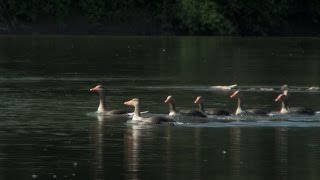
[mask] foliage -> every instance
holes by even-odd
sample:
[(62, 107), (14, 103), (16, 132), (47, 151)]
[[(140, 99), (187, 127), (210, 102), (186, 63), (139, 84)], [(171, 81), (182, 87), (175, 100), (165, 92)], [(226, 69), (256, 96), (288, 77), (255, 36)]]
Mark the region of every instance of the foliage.
[(220, 9), (214, 1), (206, 0), (181, 0), (179, 18), (181, 21), (183, 28), (189, 31), (190, 33), (195, 34), (231, 34), (235, 32), (233, 24), (219, 11)]
[(106, 20), (119, 21), (120, 21), (127, 18), (126, 11), (130, 6), (132, 1), (128, 0), (80, 0), (79, 4), (81, 9), (85, 12), (86, 16), (92, 21), (90, 22), (98, 22)]
[(40, 16), (46, 15), (50, 15), (54, 16), (59, 23), (62, 22), (69, 12), (69, 8), (71, 4), (71, 0), (8, 0), (2, 7), (6, 9), (10, 14), (12, 16), (16, 19), (17, 18), (21, 20), (29, 21), (33, 22), (37, 21)]
[(72, 14), (73, 10), (81, 13), (94, 23), (119, 22), (126, 22), (129, 17), (134, 18), (142, 18), (138, 16), (132, 16), (136, 12), (143, 12), (143, 20), (161, 24), (161, 28), (165, 31), (172, 31), (179, 34), (189, 34), (228, 35), (232, 34), (249, 35), (260, 35), (279, 34), (285, 26), (298, 26), (298, 24), (307, 24), (310, 28), (314, 25), (320, 26), (320, 1), (318, 0), (251, 0), (155, 0), (151, 1), (147, 0), (4, 0), (0, 0), (0, 17), (16, 21), (37, 22), (42, 17), (54, 17), (57, 23), (63, 23), (66, 17)]
[(238, 30), (240, 34), (268, 34), (278, 29), (284, 23), (287, 17), (288, 7), (288, 0), (258, 0), (260, 1), (252, 0), (228, 0), (226, 16), (236, 25)]
[(83, 9), (85, 13), (92, 22), (96, 22), (102, 19), (105, 15), (106, 10), (106, 6), (105, 1), (101, 0), (81, 0), (80, 3), (81, 8)]

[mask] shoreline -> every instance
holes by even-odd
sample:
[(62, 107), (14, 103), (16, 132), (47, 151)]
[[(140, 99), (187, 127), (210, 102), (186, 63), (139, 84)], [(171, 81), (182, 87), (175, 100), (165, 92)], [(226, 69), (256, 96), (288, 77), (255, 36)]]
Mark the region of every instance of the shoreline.
[(203, 38), (211, 37), (220, 38), (320, 38), (320, 35), (267, 35), (262, 36), (256, 35), (171, 35), (165, 34), (155, 35), (151, 35), (129, 34), (113, 34), (101, 33), (97, 34), (75, 33), (1, 33), (0, 31), (0, 37), (53, 37), (63, 37), (68, 36), (73, 37), (71, 36), (80, 37), (87, 37), (91, 36), (96, 37), (102, 36), (100, 37), (129, 37), (127, 38), (134, 37), (139, 37), (144, 38), (142, 37), (151, 38), (166, 38), (164, 37), (173, 38), (177, 38), (181, 37), (188, 38), (194, 38), (192, 37)]
[(230, 35), (216, 34), (193, 34), (172, 29), (170, 30), (165, 30), (160, 23), (137, 23), (129, 22), (118, 24), (110, 24), (98, 25), (92, 24), (82, 21), (73, 23), (69, 21), (64, 24), (58, 24), (53, 22), (47, 21), (42, 21), (38, 23), (17, 23), (12, 26), (5, 25), (4, 23), (0, 23), (0, 36), (9, 35), (50, 35), (52, 36), (57, 35), (84, 36), (131, 36), (162, 37), (166, 36), (171, 37), (177, 36), (178, 37), (188, 37), (188, 36), (192, 37), (196, 36), (197, 37), (320, 37), (320, 26), (310, 27), (303, 26), (303, 28), (285, 27), (278, 31), (279, 33), (266, 34), (262, 35), (252, 34), (234, 34)]

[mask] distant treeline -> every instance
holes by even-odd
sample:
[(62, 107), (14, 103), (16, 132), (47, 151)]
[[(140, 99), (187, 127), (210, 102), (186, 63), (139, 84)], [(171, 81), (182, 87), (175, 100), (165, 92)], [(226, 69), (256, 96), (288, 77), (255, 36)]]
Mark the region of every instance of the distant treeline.
[(136, 19), (138, 21), (152, 22), (160, 25), (159, 28), (164, 32), (170, 32), (174, 34), (209, 35), (275, 35), (280, 34), (297, 29), (303, 29), (306, 31), (320, 25), (320, 0), (0, 0), (0, 22), (4, 25), (9, 26), (23, 22), (32, 23), (36, 23), (40, 17), (53, 17), (56, 24), (64, 24), (66, 18), (70, 16), (75, 12), (88, 19), (91, 24), (104, 25), (110, 23), (124, 23), (128, 21), (132, 22)]

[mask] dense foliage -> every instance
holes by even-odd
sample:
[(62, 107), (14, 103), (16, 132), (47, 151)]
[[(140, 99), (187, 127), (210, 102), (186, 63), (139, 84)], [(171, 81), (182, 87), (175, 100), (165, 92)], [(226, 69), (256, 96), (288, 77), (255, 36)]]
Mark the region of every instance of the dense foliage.
[(103, 24), (120, 22), (124, 23), (129, 20), (141, 20), (158, 24), (163, 31), (179, 34), (192, 34), (227, 35), (233, 34), (258, 35), (279, 34), (290, 27), (306, 27), (319, 26), (320, 14), (320, 0), (218, 0), (155, 0), (151, 1), (147, 0), (0, 0), (0, 21), (7, 23), (10, 22), (36, 22), (42, 17), (53, 17), (57, 24), (63, 24), (66, 18), (76, 12), (85, 17), (92, 23)]

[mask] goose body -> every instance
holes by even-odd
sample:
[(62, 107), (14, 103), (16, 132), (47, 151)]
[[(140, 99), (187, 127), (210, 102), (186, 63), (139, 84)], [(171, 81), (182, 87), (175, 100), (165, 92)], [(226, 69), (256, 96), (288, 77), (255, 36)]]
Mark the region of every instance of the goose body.
[(204, 101), (202, 97), (200, 96), (198, 96), (195, 101), (194, 103), (199, 104), (199, 112), (200, 110), (203, 114), (210, 115), (218, 115), (218, 116), (222, 115), (229, 116), (230, 114), (230, 112), (226, 110), (217, 108), (213, 108), (207, 109), (205, 111), (204, 105)]
[(146, 117), (142, 117), (140, 111), (140, 100), (137, 98), (135, 98), (128, 101), (124, 102), (125, 105), (132, 106), (134, 107), (134, 113), (132, 119), (133, 122), (143, 124), (161, 124), (174, 125), (175, 120), (166, 117), (160, 116)]
[(202, 112), (198, 110), (182, 110), (178, 112), (176, 109), (176, 102), (174, 97), (172, 96), (168, 96), (164, 102), (169, 104), (169, 116), (175, 116), (180, 115), (184, 116), (201, 117), (207, 117), (207, 115), (206, 115)]

